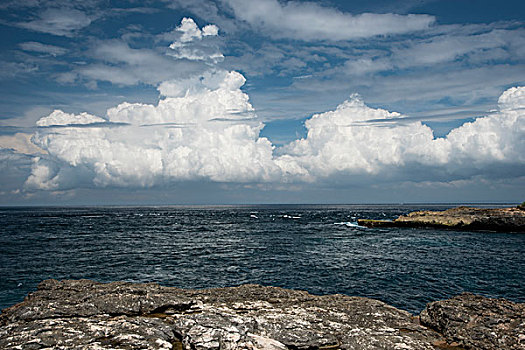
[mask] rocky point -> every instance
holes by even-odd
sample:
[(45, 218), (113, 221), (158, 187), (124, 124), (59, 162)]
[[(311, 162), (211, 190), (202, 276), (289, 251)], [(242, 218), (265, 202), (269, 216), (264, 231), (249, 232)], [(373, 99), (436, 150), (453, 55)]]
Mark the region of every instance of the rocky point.
[(525, 208), (497, 208), (493, 209), (475, 208), (463, 206), (442, 211), (416, 211), (399, 217), (392, 221), (386, 220), (377, 220), (359, 219), (357, 224), (368, 227), (425, 227), (444, 228), (474, 230), (481, 230), (505, 232), (525, 232)]

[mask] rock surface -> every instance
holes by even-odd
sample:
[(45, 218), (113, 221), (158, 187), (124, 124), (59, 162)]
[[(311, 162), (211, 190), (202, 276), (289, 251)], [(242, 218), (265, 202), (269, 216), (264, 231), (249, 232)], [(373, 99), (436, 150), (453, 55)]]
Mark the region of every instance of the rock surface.
[(510, 350), (525, 349), (525, 304), (518, 304), (502, 299), (491, 299), (466, 293), (451, 299), (429, 303), (420, 316), (421, 323), (430, 327), (444, 334), (448, 340), (456, 342), (465, 348), (482, 350), (495, 349), (506, 349)]
[(467, 349), (501, 349), (501, 343), (511, 349), (522, 349), (525, 344), (523, 305), (468, 295), (442, 302), (431, 303), (421, 316), (426, 326), (420, 324), (417, 317), (376, 300), (340, 295), (316, 296), (300, 291), (254, 285), (217, 289), (191, 290), (163, 287), (156, 284), (137, 284), (118, 282), (104, 284), (87, 280), (67, 281), (46, 280), (21, 303), (4, 310), (0, 317), (0, 349), (267, 349), (271, 350), (298, 349), (462, 349), (459, 344)]
[(358, 224), (367, 227), (431, 227), (460, 229), (497, 231), (504, 232), (525, 232), (525, 210), (517, 208), (502, 208), (490, 209), (466, 207), (458, 207), (442, 211), (420, 211), (412, 212), (405, 216), (400, 216), (396, 219), (392, 221), (380, 220), (368, 220), (362, 219), (358, 220)]

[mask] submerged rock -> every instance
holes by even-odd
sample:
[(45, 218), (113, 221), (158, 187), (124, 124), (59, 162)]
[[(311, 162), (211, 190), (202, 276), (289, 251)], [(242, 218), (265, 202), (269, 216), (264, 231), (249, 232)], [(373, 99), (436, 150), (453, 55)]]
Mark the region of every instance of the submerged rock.
[[(376, 300), (340, 295), (316, 296), (300, 291), (254, 285), (226, 288), (199, 290), (187, 290), (165, 287), (154, 284), (137, 284), (118, 282), (104, 284), (86, 280), (66, 281), (47, 280), (40, 284), (37, 291), (31, 294), (21, 303), (7, 309), (0, 315), (0, 349), (254, 349), (461, 349), (460, 344), (467, 349), (496, 349), (492, 344), (524, 345), (523, 322), (523, 305), (478, 297), (480, 301), (469, 309), (464, 301), (457, 305), (464, 320), (476, 319), (485, 311), (496, 315), (479, 328), (466, 327), (453, 323), (455, 313), (439, 311), (442, 304), (430, 304), (422, 315), (425, 325), (419, 324), (417, 317)], [(513, 339), (494, 343), (492, 333)], [(510, 314), (504, 309), (511, 303)], [(500, 332), (500, 324), (504, 324), (506, 328)]]
[(358, 224), (367, 227), (429, 227), (495, 231), (506, 232), (525, 232), (525, 210), (518, 208), (502, 208), (490, 209), (466, 207), (459, 207), (441, 211), (420, 211), (412, 212), (405, 216), (400, 216), (396, 219), (392, 221), (382, 220), (370, 220), (362, 219), (358, 220)]

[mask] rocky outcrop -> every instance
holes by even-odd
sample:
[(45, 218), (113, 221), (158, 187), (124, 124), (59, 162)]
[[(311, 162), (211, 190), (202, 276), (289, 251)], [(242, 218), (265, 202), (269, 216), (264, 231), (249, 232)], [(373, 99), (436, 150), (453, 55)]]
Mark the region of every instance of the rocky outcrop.
[[(21, 303), (7, 309), (0, 315), (0, 349), (258, 349), (462, 349), (502, 349), (494, 345), (524, 346), (523, 322), (523, 305), (473, 296), (478, 301), (469, 303), (463, 299), (453, 299), (447, 304), (432, 303), (422, 314), (423, 325), (409, 313), (372, 299), (339, 295), (317, 296), (300, 291), (254, 285), (218, 289), (188, 290), (164, 287), (154, 284), (137, 284), (118, 282), (104, 284), (86, 280), (66, 281), (47, 280), (40, 284), (37, 291), (31, 294)], [(489, 315), (487, 321), (479, 321), (480, 326), (471, 326), (485, 314)], [(505, 338), (504, 342), (493, 340), (501, 336)], [(453, 310), (457, 305), (460, 317)]]
[(358, 225), (369, 227), (425, 227), (448, 228), (474, 230), (484, 230), (506, 232), (525, 232), (525, 210), (517, 208), (503, 208), (489, 209), (466, 207), (459, 207), (441, 211), (420, 211), (412, 212), (404, 216), (400, 216), (396, 219), (392, 221), (382, 220), (368, 220), (362, 219), (358, 220)]
[(466, 293), (451, 299), (429, 303), (420, 315), (421, 323), (444, 334), (449, 341), (455, 342), (466, 348), (483, 350), (496, 349), (503, 349), (512, 350), (525, 349), (525, 304), (513, 303), (503, 299), (491, 299)]

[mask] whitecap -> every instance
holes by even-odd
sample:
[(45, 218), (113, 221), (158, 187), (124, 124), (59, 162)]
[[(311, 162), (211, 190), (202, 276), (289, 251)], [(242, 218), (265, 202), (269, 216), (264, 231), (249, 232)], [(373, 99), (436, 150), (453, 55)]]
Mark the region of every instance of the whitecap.
[(336, 222), (338, 223), (334, 223), (334, 225), (343, 225), (348, 227), (361, 228), (366, 228), (362, 226), (361, 226), (356, 223), (352, 222)]
[(282, 218), (295, 219), (300, 219), (301, 217), (302, 216), (298, 216), (288, 215), (286, 214), (282, 216)]

